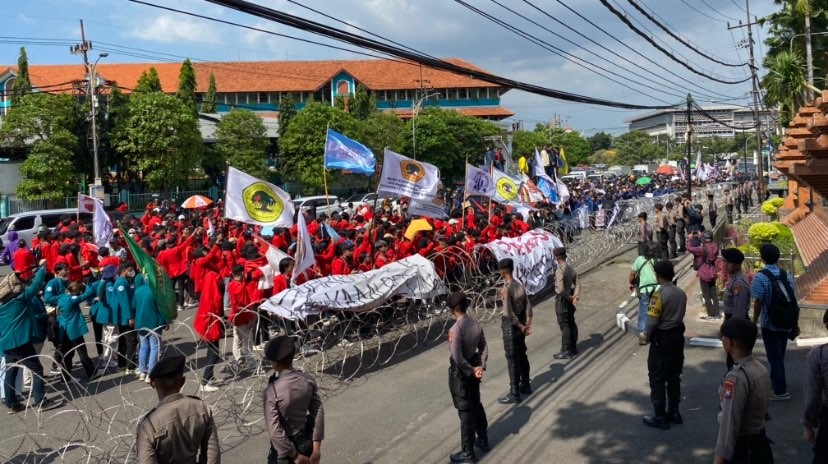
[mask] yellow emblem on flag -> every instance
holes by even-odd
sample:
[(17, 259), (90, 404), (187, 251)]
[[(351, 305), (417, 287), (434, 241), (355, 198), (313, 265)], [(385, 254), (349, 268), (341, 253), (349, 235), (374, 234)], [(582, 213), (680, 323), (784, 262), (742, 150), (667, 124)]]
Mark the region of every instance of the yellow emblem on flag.
[(277, 221), (281, 216), (284, 209), (284, 203), (274, 190), (266, 182), (256, 182), (246, 187), (242, 192), (242, 198), (245, 209), (250, 218), (256, 221), (267, 223)]
[(502, 198), (508, 201), (513, 201), (518, 198), (519, 192), (518, 186), (509, 178), (504, 176), (499, 179), (496, 184), (496, 188), (501, 198)]
[(421, 180), (426, 174), (426, 169), (422, 164), (413, 160), (407, 159), (400, 162), (400, 173), (403, 178), (411, 182), (415, 183)]

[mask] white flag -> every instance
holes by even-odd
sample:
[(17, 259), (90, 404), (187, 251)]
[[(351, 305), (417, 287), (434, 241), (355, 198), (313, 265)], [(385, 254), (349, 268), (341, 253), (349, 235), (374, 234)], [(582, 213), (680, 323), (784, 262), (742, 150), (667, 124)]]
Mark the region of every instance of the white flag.
[(519, 196), (520, 190), (521, 180), (513, 177), (497, 169), (492, 169), (492, 177), (495, 188), (495, 195), (491, 198), (495, 201), (502, 203), (520, 202)]
[(448, 214), (446, 210), (445, 202), (442, 197), (439, 196), (432, 199), (411, 199), (408, 206), (407, 212), (410, 217), (423, 216), (438, 219), (443, 219), (448, 217)]
[(91, 204), (93, 215), (93, 232), (95, 239), (95, 244), (99, 247), (109, 246), (113, 239), (113, 228), (110, 219), (106, 213), (102, 201), (90, 196), (79, 194), (78, 201), (80, 211), (88, 212), (89, 207)]
[(559, 196), (560, 203), (565, 203), (569, 201), (570, 197), (570, 193), (567, 186), (561, 179), (556, 177), (556, 183)]
[(296, 262), (291, 282), (295, 284), (295, 279), (315, 264), (315, 258), (313, 250), (312, 241), (308, 231), (304, 214), (299, 213), (297, 224), (297, 231), (298, 235), (297, 242), (297, 246), (295, 256)]
[(496, 191), (492, 177), (488, 172), (468, 164), (466, 164), (465, 195), (480, 195), (492, 198), (495, 195)]
[(275, 276), (279, 274), (279, 265), (282, 259), (291, 257), (259, 236), (257, 238), (262, 242), (268, 244), (268, 251), (264, 254), (268, 264), (258, 267), (262, 274), (262, 276), (258, 283), (258, 289), (263, 290), (269, 289), (273, 287), (273, 281)]
[(439, 169), (431, 164), (419, 162), (386, 149), (384, 153), (384, 159), (381, 177), (378, 187), (378, 193), (382, 193), (421, 199), (431, 199), (438, 195), (441, 186)]
[(293, 224), (294, 206), (288, 194), (274, 185), (229, 166), (226, 185), (225, 218), (256, 225), (275, 227), (291, 227)]

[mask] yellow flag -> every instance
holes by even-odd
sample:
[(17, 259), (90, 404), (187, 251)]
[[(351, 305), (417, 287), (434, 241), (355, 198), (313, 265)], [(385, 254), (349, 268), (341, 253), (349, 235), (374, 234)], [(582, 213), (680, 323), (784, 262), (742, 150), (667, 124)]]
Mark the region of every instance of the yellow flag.
[(559, 152), (559, 157), (562, 165), (558, 169), (558, 173), (561, 175), (568, 175), (570, 171), (570, 167), (568, 162), (566, 158), (565, 151), (563, 146), (561, 146)]

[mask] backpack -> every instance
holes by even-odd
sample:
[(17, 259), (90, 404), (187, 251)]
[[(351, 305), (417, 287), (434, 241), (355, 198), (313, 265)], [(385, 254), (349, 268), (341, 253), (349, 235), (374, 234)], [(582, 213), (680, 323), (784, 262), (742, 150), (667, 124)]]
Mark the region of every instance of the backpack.
[(788, 281), (786, 272), (780, 268), (778, 277), (774, 275), (771, 271), (764, 269), (760, 272), (769, 279), (771, 286), (771, 297), (770, 301), (767, 305), (768, 317), (771, 323), (776, 327), (782, 329), (792, 329), (797, 328), (800, 309), (794, 296), (794, 292)]
[(21, 282), (16, 273), (12, 272), (0, 280), (0, 304), (4, 304), (14, 298), (22, 294), (25, 289), (25, 285)]

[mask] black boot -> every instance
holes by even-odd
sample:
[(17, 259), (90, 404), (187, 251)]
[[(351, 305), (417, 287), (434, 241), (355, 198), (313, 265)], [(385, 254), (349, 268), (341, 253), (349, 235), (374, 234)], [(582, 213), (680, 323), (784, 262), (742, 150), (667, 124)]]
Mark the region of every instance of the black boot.
[(673, 411), (671, 412), (667, 412), (666, 419), (669, 423), (676, 424), (678, 425), (683, 424), (683, 418), (679, 412), (677, 411)]
[(450, 461), (453, 463), (473, 463), (477, 462), (477, 458), (474, 452), (462, 451), (450, 455)]
[(498, 403), (503, 404), (511, 404), (520, 403), (521, 399), (520, 394), (516, 394), (510, 393), (498, 399), (497, 398)]
[(527, 384), (520, 387), (520, 392), (521, 396), (529, 396), (532, 392), (533, 391), (530, 384)]
[(642, 418), (643, 422), (646, 426), (665, 430), (669, 430), (670, 426), (665, 416), (661, 415), (654, 416), (645, 416)]
[(482, 452), (487, 452), (490, 450), (488, 438), (479, 438), (475, 440), (474, 444), (474, 448)]

